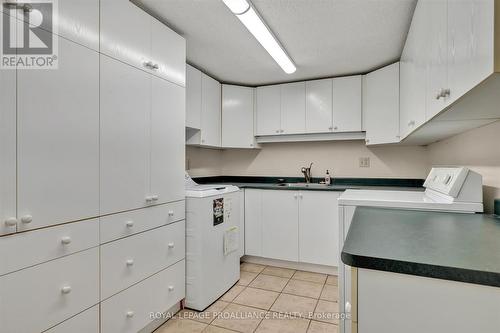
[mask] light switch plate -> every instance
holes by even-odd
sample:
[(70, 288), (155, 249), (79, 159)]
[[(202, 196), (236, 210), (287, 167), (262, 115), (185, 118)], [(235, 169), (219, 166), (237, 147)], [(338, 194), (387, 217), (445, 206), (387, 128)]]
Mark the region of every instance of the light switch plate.
[(370, 158), (368, 157), (360, 157), (359, 160), (359, 167), (365, 168), (369, 168), (370, 166)]

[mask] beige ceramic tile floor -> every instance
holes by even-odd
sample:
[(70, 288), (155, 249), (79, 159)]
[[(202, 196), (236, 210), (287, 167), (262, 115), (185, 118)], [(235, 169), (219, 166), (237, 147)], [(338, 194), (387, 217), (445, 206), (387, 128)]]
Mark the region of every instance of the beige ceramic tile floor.
[(157, 330), (154, 333), (232, 333), (236, 332), (247, 333), (338, 333), (338, 319), (336, 319), (338, 308), (338, 284), (337, 277), (321, 274), (246, 263), (241, 263), (241, 274), (239, 282), (203, 313), (190, 310), (183, 310)]

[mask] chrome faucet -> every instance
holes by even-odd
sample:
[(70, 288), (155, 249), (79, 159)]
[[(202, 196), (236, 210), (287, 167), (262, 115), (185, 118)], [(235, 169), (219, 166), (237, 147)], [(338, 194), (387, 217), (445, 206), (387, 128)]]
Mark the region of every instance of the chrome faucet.
[(313, 163), (311, 162), (309, 166), (310, 167), (303, 167), (301, 168), (301, 172), (302, 172), (305, 178), (305, 182), (308, 183), (310, 183), (312, 178), (311, 175), (311, 170)]

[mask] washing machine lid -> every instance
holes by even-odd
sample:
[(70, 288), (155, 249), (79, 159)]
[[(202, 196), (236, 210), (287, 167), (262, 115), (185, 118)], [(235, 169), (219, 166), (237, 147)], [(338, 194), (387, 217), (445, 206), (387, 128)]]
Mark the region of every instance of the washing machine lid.
[(197, 198), (203, 198), (212, 196), (216, 196), (224, 194), (231, 193), (239, 191), (238, 187), (231, 185), (227, 185), (210, 184), (206, 185), (194, 185), (186, 186), (186, 197)]

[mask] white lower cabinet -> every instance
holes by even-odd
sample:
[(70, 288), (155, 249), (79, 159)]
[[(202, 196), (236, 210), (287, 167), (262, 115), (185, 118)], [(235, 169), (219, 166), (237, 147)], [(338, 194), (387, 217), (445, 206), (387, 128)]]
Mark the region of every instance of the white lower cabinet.
[(163, 227), (128, 237), (124, 239), (102, 245), (100, 253), (101, 271), (101, 299), (105, 299), (134, 284), (152, 275), (185, 257), (185, 224), (183, 220)]
[(262, 256), (269, 258), (292, 261), (298, 261), (298, 193), (294, 191), (263, 191), (262, 196)]
[(55, 260), (14, 273), (0, 277), (0, 320), (2, 332), (16, 333), (41, 332), (99, 303), (99, 251), (97, 247), (89, 250)]
[(99, 333), (99, 306), (97, 305), (89, 309), (46, 331), (43, 333)]
[(299, 195), (299, 261), (301, 262), (332, 266), (338, 266), (339, 262), (339, 239), (338, 235), (339, 231), (339, 218), (337, 200), (342, 192), (310, 191), (302, 191)]
[(106, 216), (100, 218), (100, 240), (101, 244), (142, 232), (178, 221), (185, 219), (185, 200), (179, 201), (137, 210)]
[(153, 319), (151, 315), (158, 312), (165, 312), (185, 297), (185, 261), (183, 260), (162, 271), (146, 279), (124, 291), (108, 299), (101, 303), (101, 333), (136, 333), (150, 323)]
[(334, 266), (338, 266), (339, 229), (337, 200), (341, 192), (325, 191), (301, 191), (245, 189), (245, 254), (249, 255), (289, 261)]

